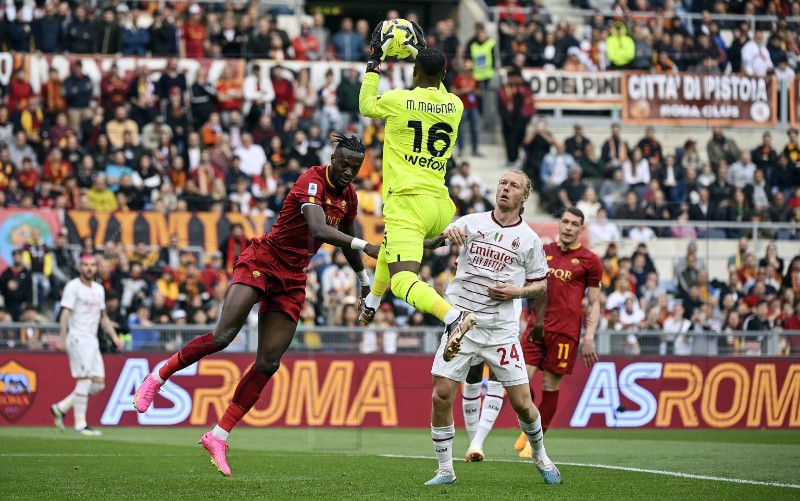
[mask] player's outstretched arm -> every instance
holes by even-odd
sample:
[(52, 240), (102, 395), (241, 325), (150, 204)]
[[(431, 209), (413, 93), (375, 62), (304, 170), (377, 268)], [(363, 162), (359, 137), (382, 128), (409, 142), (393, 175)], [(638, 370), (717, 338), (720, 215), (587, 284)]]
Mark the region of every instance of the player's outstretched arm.
[[(362, 290), (362, 297), (366, 297), (370, 290), (370, 287), (368, 275), (364, 267), (360, 251), (352, 248), (343, 247), (342, 251), (349, 264), (358, 277)], [(350, 223), (339, 223), (339, 230), (345, 234), (355, 238), (355, 229), (354, 225), (351, 221)]]
[(327, 225), (324, 210), (319, 205), (308, 203), (303, 206), (301, 210), (308, 224), (311, 235), (314, 239), (345, 249), (363, 250), (368, 255), (373, 258), (377, 259), (378, 254), (380, 247), (349, 235)]

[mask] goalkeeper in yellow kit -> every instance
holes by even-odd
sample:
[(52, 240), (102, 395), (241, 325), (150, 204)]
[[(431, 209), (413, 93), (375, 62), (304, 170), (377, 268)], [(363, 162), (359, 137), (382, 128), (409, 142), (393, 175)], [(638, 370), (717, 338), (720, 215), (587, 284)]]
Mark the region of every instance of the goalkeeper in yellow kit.
[(359, 97), (360, 113), (366, 117), (386, 119), (386, 130), (383, 155), (383, 187), (385, 231), (371, 292), (360, 304), (359, 324), (365, 325), (371, 322), (390, 280), (393, 294), (423, 312), (432, 314), (445, 323), (448, 341), (444, 356), (447, 362), (459, 351), (462, 337), (475, 323), (474, 313), (458, 311), (425, 282), (418, 279), (424, 240), (441, 234), (452, 220), (456, 210), (444, 181), (447, 162), (455, 145), (463, 108), (460, 98), (446, 91), (442, 83), (445, 73), (445, 57), (439, 50), (426, 48), (424, 34), (417, 23), (412, 23), (414, 33), (407, 38), (406, 45), (415, 58), (413, 87), (409, 90), (395, 89), (378, 95), (380, 64), (384, 58), (383, 50), (391, 41), (392, 34), (382, 35), (383, 23), (379, 23), (372, 34), (371, 53)]

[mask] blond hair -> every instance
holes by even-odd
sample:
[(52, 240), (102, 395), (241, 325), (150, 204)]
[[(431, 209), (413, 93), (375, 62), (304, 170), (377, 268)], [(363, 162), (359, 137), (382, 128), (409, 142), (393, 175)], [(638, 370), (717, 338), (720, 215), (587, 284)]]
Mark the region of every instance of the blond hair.
[[(528, 175), (524, 172), (520, 170), (510, 170), (509, 173), (517, 174), (523, 177), (524, 183), (524, 192), (526, 197), (529, 197), (532, 191), (532, 184), (531, 180)], [(523, 214), (524, 210), (524, 201), (520, 209), (519, 215)]]

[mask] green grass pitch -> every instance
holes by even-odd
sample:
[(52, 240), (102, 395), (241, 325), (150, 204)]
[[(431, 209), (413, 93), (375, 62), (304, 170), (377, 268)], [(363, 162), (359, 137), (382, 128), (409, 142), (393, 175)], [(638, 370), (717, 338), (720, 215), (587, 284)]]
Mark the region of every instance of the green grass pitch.
[(486, 442), (487, 462), (465, 464), (466, 434), (459, 429), (455, 443), (457, 484), (445, 486), (424, 487), (422, 483), (432, 477), (436, 466), (428, 430), (399, 429), (238, 429), (231, 435), (229, 461), (234, 476), (226, 479), (213, 468), (205, 451), (197, 443), (204, 428), (106, 428), (102, 437), (88, 438), (50, 428), (0, 427), (0, 490), (2, 499), (194, 499), (258, 497), (264, 499), (359, 498), (382, 499), (434, 498), (483, 500), (496, 499), (611, 499), (618, 500), (681, 499), (757, 499), (761, 500), (800, 499), (800, 431), (607, 430), (550, 430), (545, 439), (548, 452), (561, 469), (564, 485), (545, 486), (534, 466), (518, 458), (512, 446), (517, 434), (510, 430), (495, 430)]

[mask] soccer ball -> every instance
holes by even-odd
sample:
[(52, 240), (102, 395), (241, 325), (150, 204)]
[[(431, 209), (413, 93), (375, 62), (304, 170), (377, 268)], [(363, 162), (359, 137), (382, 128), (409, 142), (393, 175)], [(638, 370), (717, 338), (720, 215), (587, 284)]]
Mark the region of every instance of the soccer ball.
[(394, 19), (389, 21), (385, 21), (382, 30), (382, 40), (390, 33), (394, 35), (390, 44), (384, 51), (385, 56), (402, 60), (412, 56), (412, 51), (408, 49), (407, 40), (411, 43), (417, 43), (416, 34), (411, 23), (404, 19)]

